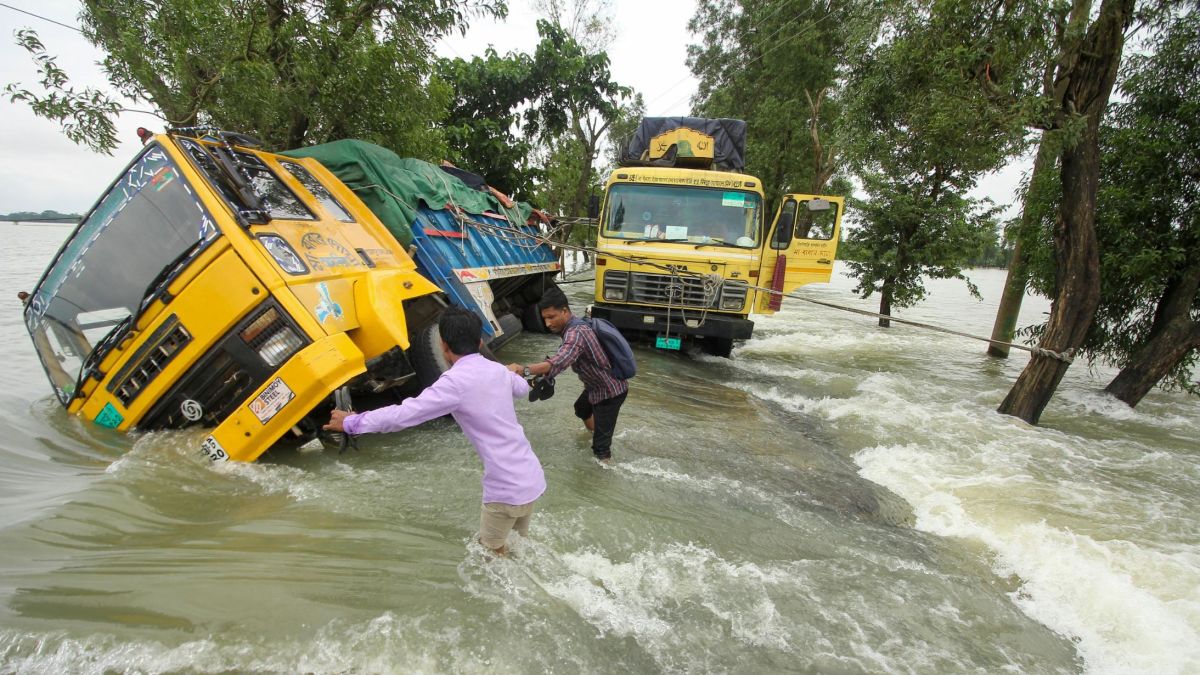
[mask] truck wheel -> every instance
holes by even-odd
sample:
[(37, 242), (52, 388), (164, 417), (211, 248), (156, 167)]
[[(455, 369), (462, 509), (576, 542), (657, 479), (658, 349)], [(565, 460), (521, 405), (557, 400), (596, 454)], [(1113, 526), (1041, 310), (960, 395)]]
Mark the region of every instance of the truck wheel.
[(733, 339), (709, 337), (703, 340), (702, 348), (704, 352), (718, 357), (729, 358), (733, 347)]
[(532, 333), (548, 333), (549, 330), (546, 326), (539, 310), (536, 302), (526, 306), (522, 313), (522, 324), (525, 331)]
[(436, 321), (415, 334), (408, 355), (422, 389), (431, 385), (451, 367), (442, 352), (440, 333)]
[[(498, 320), (503, 334), (496, 338), (485, 344), (484, 347), (490, 353), (501, 350), (503, 346), (519, 335), (523, 330), (523, 322), (516, 316), (512, 314), (502, 314)], [(494, 358), (491, 360), (499, 360)]]

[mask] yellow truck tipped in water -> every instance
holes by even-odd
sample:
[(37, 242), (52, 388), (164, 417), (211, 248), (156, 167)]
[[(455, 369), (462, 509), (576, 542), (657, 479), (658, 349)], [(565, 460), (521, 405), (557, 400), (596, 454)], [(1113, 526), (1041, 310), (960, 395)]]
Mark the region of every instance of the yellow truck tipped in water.
[(642, 121), (621, 165), (609, 175), (598, 214), (594, 316), (608, 319), (629, 337), (650, 339), (658, 348), (677, 350), (693, 344), (713, 354), (728, 356), (735, 340), (750, 338), (754, 324), (749, 315), (775, 313), (784, 294), (808, 283), (830, 281), (844, 207), (843, 197), (800, 194), (784, 194), (771, 222), (767, 222), (761, 180), (743, 173), (745, 123), (739, 120), (688, 118), (647, 118)]
[(355, 194), (316, 160), (263, 152), (249, 137), (212, 129), (155, 134), (144, 132), (141, 152), (66, 241), (27, 300), (23, 319), (58, 399), (71, 412), (108, 428), (150, 430), (199, 426), (211, 428), (202, 449), (210, 459), (254, 460), (280, 439), (312, 440), (328, 417), (334, 391), (347, 385), (369, 392), (385, 392), (413, 381), (424, 360), (440, 357), (428, 330), (446, 303), (437, 286), (421, 274), (407, 251)]

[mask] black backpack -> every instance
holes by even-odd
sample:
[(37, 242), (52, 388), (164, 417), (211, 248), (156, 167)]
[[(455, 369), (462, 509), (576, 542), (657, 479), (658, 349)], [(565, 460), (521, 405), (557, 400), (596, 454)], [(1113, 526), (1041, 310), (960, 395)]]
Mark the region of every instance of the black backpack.
[(625, 338), (611, 322), (601, 318), (579, 318), (582, 322), (591, 328), (596, 335), (610, 363), (610, 374), (615, 378), (621, 380), (628, 380), (636, 375), (636, 362), (631, 347)]

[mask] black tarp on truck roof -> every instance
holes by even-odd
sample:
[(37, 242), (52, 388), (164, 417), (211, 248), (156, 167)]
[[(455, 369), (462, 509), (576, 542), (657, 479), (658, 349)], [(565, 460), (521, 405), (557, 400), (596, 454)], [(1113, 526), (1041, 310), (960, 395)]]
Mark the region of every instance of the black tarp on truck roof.
[(713, 119), (690, 117), (648, 117), (642, 119), (622, 158), (622, 166), (670, 166), (713, 169), (740, 172), (745, 169), (746, 122), (735, 119)]

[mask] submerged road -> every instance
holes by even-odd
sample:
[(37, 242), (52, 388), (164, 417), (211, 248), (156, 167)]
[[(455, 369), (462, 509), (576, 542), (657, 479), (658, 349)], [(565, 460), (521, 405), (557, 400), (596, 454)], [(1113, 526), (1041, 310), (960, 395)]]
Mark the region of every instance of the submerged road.
[[(570, 411), (579, 381), (564, 373), (551, 400), (518, 404), (518, 414), (546, 468), (549, 489), (533, 521), (532, 536), (510, 558), (488, 563), (473, 541), (480, 497), (478, 460), (453, 422), (441, 421), (399, 434), (361, 438), (359, 452), (276, 452), (256, 464), (211, 465), (196, 452), (203, 434), (170, 432), (125, 436), (67, 416), (53, 399), (22, 327), (15, 291), (31, 286), (69, 229), (1, 224), (0, 277), (10, 292), (0, 319), (4, 369), (0, 399), (0, 672), (44, 673), (163, 672), (736, 672), (905, 673), (911, 672), (1184, 673), (1200, 671), (1200, 522), (1193, 510), (1200, 499), (1199, 406), (1194, 398), (1155, 392), (1134, 411), (1097, 393), (1111, 374), (1074, 365), (1037, 428), (993, 412), (1028, 356), (992, 361), (980, 343), (899, 326), (882, 331), (870, 319), (790, 300), (727, 360), (637, 350), (640, 369), (620, 418), (611, 466), (591, 461), (588, 437)], [(1005, 274), (985, 269), (971, 274), (986, 298), (978, 303), (954, 282), (930, 282), (930, 300), (901, 315), (972, 333), (987, 335)], [(533, 361), (557, 348), (554, 335), (523, 335), (506, 348), (504, 360)], [(839, 275), (832, 284), (802, 290), (820, 299), (874, 310), (874, 302), (853, 299), (851, 280)], [(1021, 325), (1038, 320), (1048, 304), (1031, 297)], [(574, 302), (585, 304), (590, 285), (566, 286)]]

